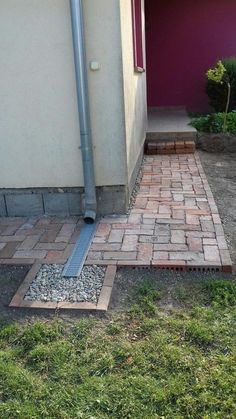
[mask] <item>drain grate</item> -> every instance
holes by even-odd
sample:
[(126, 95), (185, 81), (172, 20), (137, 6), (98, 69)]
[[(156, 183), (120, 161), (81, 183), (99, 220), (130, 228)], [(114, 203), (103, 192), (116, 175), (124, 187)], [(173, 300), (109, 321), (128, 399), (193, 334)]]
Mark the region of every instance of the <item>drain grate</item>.
[(82, 229), (72, 254), (64, 268), (63, 273), (63, 277), (76, 277), (80, 275), (82, 269), (88, 253), (89, 249), (91, 243), (97, 228), (97, 223), (92, 224), (85, 224)]

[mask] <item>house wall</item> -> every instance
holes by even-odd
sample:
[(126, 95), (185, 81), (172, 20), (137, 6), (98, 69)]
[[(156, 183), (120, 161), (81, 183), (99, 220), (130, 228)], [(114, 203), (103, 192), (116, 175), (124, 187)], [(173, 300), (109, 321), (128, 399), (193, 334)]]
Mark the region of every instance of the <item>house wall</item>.
[[(132, 190), (132, 188), (141, 159), (142, 155), (143, 146), (146, 134), (147, 109), (146, 96), (146, 72), (138, 73), (134, 71), (133, 46), (132, 15), (131, 0), (121, 0), (120, 3), (121, 28), (122, 50), (123, 72), (123, 86), (124, 98), (125, 120), (126, 144), (126, 151), (129, 183)], [(143, 33), (144, 57), (145, 55), (145, 46), (144, 1), (142, 1), (143, 13)]]
[[(0, 0), (0, 66), (1, 70), (0, 89), (0, 188), (25, 188), (78, 187), (83, 186), (82, 165), (79, 138), (79, 127), (76, 94), (69, 0)], [(127, 181), (127, 174), (125, 152), (125, 138), (123, 117), (121, 46), (119, 14), (119, 2), (115, 0), (84, 0), (86, 34), (87, 60), (99, 60), (101, 68), (98, 72), (91, 72), (88, 68), (92, 126), (95, 160), (96, 186), (126, 185)]]
[(209, 67), (213, 66), (218, 59), (231, 56), (236, 56), (236, 4), (235, 0), (203, 0), (199, 1), (193, 0), (170, 0), (166, 2), (159, 0), (146, 0), (146, 22), (147, 56), (148, 102), (149, 106), (171, 106), (186, 105), (190, 111), (203, 111), (208, 109), (208, 99), (204, 92), (205, 74)]

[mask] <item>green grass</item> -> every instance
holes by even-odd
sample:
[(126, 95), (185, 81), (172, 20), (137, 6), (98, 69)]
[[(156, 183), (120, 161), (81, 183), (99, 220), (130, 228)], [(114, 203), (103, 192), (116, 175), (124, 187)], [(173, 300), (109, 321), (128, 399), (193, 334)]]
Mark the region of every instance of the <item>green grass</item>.
[[(7, 419), (49, 418), (53, 419), (82, 418), (88, 419), (125, 418), (143, 419), (162, 418), (168, 419), (177, 418), (207, 419), (236, 418), (236, 335), (235, 331), (236, 311), (236, 286), (232, 281), (204, 281), (185, 288), (183, 284), (176, 284), (173, 294), (182, 305), (173, 309), (165, 309), (159, 304), (165, 293), (164, 289), (157, 289), (151, 283), (145, 282), (138, 285), (134, 291), (135, 304), (125, 312), (114, 314), (108, 319), (100, 320), (92, 318), (85, 319), (69, 324), (57, 319), (46, 322), (36, 322), (23, 328), (18, 324), (5, 326), (0, 329), (0, 418)], [(198, 301), (193, 296), (195, 287), (197, 291)]]

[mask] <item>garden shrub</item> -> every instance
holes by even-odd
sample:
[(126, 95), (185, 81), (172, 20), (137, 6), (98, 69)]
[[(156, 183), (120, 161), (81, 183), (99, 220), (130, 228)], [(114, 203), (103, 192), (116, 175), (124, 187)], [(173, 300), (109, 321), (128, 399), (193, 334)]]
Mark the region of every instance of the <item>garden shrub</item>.
[(227, 97), (228, 92), (227, 85), (227, 80), (229, 80), (231, 87), (231, 95), (229, 108), (229, 112), (236, 109), (236, 58), (231, 58), (223, 59), (222, 62), (226, 70), (226, 72), (223, 78), (224, 83), (220, 84), (215, 81), (208, 79), (206, 85), (206, 92), (209, 98), (209, 103), (212, 108), (217, 112), (224, 112), (226, 107)]
[[(222, 133), (224, 129), (224, 113), (218, 113), (214, 114), (210, 114), (202, 116), (197, 117), (192, 120), (191, 125), (195, 128), (200, 132), (211, 133)], [(232, 112), (228, 114), (227, 113), (226, 124), (226, 132), (233, 135), (236, 135), (236, 112)]]

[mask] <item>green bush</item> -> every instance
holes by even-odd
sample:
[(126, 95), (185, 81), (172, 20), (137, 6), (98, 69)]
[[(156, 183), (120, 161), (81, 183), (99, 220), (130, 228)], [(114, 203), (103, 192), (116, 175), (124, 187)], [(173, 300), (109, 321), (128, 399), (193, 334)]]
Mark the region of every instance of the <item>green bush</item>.
[(213, 108), (216, 112), (224, 112), (226, 107), (228, 89), (227, 88), (227, 79), (230, 82), (232, 91), (231, 92), (231, 96), (229, 108), (229, 112), (236, 109), (236, 58), (230, 58), (224, 59), (222, 61), (226, 70), (225, 76), (222, 79), (226, 82), (222, 84), (216, 82), (212, 80), (207, 80), (206, 87), (206, 92), (209, 98), (209, 103)]
[[(223, 132), (224, 122), (224, 113), (214, 113), (216, 114), (211, 114), (194, 118), (191, 123), (192, 126), (197, 129), (197, 131), (201, 132), (210, 133), (221, 133)], [(236, 135), (236, 112), (232, 112), (228, 114), (227, 113), (226, 122), (226, 132), (233, 135)]]

